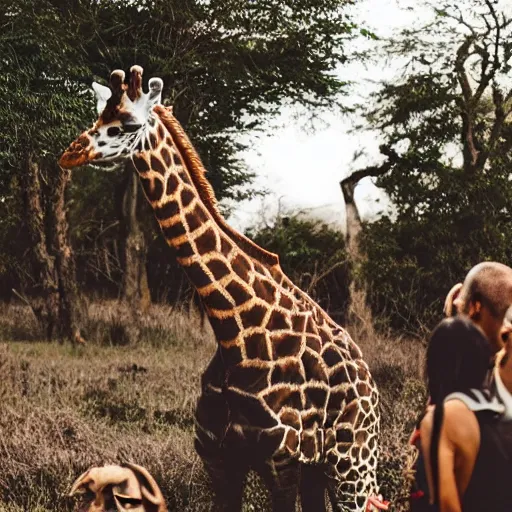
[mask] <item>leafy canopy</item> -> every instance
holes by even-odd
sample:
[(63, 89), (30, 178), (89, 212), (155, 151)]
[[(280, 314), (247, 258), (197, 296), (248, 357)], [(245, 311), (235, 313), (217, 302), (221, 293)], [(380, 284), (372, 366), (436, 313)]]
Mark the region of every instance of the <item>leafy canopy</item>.
[(387, 157), (382, 165), (370, 169), (393, 200), (394, 210), (392, 218), (386, 217), (366, 227), (361, 238), (367, 257), (363, 270), (371, 289), (370, 298), (376, 311), (388, 314), (394, 327), (416, 330), (421, 326), (430, 326), (441, 317), (444, 297), (451, 285), (461, 280), (472, 266), (482, 260), (496, 260), (512, 264), (512, 254), (510, 249), (512, 202), (511, 174), (512, 124), (512, 86), (504, 77), (510, 70), (512, 55), (512, 21), (509, 10), (501, 2), (468, 0), (459, 6), (446, 2), (430, 4), (434, 11), (433, 21), (417, 28), (409, 28), (383, 46), (387, 54), (401, 57), (407, 63), (402, 76), (390, 83), (383, 83), (365, 114), (371, 128), (378, 130), (385, 141), (380, 150)]
[[(29, 157), (37, 160), (43, 180), (43, 202), (50, 201), (56, 158), (75, 136), (93, 121), (95, 113), (90, 87), (93, 80), (105, 83), (114, 68), (128, 69), (134, 62), (144, 67), (144, 80), (156, 75), (163, 77), (165, 86), (164, 96), (188, 131), (204, 162), (218, 198), (236, 201), (248, 198), (259, 192), (252, 185), (254, 176), (239, 157), (244, 148), (238, 135), (263, 129), (284, 103), (300, 103), (314, 112), (321, 108), (338, 108), (345, 85), (334, 72), (346, 61), (344, 42), (358, 34), (346, 13), (353, 0), (133, 0), (129, 2), (118, 0), (0, 0), (0, 58), (3, 65), (0, 77), (0, 196), (5, 202), (0, 204), (0, 233), (12, 233), (12, 227), (24, 222), (19, 179), (25, 171)], [(111, 191), (120, 189), (122, 178), (117, 175), (102, 176), (84, 169), (75, 173), (71, 195), (70, 216), (73, 244), (91, 261), (98, 248), (112, 247), (118, 232), (110, 227), (117, 221), (116, 202)], [(2, 244), (3, 258), (21, 261), (26, 248), (21, 240), (13, 244)], [(138, 215), (149, 225), (149, 217), (143, 206)]]

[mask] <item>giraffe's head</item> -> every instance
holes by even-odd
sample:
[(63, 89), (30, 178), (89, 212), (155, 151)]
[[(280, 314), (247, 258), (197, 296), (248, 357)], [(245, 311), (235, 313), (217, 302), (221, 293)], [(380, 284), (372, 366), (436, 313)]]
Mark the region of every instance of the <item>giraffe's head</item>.
[(142, 68), (138, 66), (132, 66), (128, 83), (125, 85), (125, 73), (121, 70), (116, 70), (111, 73), (109, 88), (94, 82), (92, 86), (97, 99), (98, 119), (92, 127), (80, 135), (68, 148), (60, 158), (59, 165), (65, 168), (71, 168), (87, 164), (112, 165), (121, 162), (133, 154), (143, 150), (146, 144), (150, 144), (150, 137), (156, 121), (152, 110), (155, 105), (160, 104), (163, 82), (160, 78), (153, 78), (149, 80), (149, 93), (142, 92)]

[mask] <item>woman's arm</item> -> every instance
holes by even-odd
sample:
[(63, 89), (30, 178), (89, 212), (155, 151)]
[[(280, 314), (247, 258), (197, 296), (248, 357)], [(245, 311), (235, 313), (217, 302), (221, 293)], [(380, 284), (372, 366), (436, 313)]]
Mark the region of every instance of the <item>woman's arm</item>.
[[(438, 453), (439, 489), (439, 504), (440, 512), (462, 512), (461, 498), (469, 482), (479, 448), (480, 438), (478, 423), (474, 414), (460, 400), (452, 400), (445, 404), (444, 418), (440, 434)], [(430, 495), (433, 496), (433, 490), (430, 454), (430, 442), (432, 434), (433, 416), (433, 408), (427, 414), (423, 420), (420, 428), (422, 443), (422, 451), (425, 459)]]
[(449, 421), (448, 414), (446, 414), (444, 423), (441, 430), (441, 434), (439, 444), (439, 453), (438, 457), (439, 463), (439, 508), (440, 512), (461, 512), (462, 508), (460, 498), (460, 494), (457, 486), (456, 475), (456, 455), (457, 447), (455, 443), (451, 440), (446, 428)]

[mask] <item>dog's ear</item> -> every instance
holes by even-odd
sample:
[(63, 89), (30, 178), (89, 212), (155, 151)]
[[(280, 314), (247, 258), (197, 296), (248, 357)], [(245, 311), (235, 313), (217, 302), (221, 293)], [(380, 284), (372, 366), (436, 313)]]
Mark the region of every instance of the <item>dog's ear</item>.
[(82, 494), (89, 490), (89, 486), (92, 482), (92, 479), (90, 475), (91, 470), (89, 469), (83, 473), (75, 480), (69, 493), (69, 496), (74, 496), (78, 494)]
[(140, 485), (133, 471), (127, 468), (115, 465), (100, 467), (93, 467), (81, 475), (73, 484), (70, 492), (70, 496), (82, 495), (81, 511), (89, 512), (106, 509), (111, 510), (114, 504), (118, 512), (127, 512), (131, 510), (139, 512), (145, 512), (142, 503), (142, 498)]
[(142, 497), (143, 510), (146, 512), (167, 512), (167, 508), (161, 491), (157, 483), (147, 470), (141, 466), (130, 463), (123, 464), (123, 466), (131, 470), (135, 475), (139, 483)]

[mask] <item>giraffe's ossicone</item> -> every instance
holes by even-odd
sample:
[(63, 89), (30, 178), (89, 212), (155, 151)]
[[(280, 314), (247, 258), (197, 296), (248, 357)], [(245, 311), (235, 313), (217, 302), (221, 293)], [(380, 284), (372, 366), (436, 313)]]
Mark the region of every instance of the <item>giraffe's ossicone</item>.
[(201, 297), (218, 343), (216, 354), (202, 377), (202, 391), (196, 411), (196, 447), (211, 478), (219, 510), (240, 511), (244, 479), (250, 467), (259, 472), (270, 487), (274, 511), (285, 512), (294, 510), (299, 492), (303, 511), (326, 511), (325, 492), (337, 510), (364, 511), (369, 506), (369, 497), (378, 493), (376, 478), (378, 451), (379, 417), (378, 392), (360, 350), (343, 328), (338, 325), (305, 293), (294, 285), (281, 270), (277, 255), (267, 252), (230, 227), (219, 213), (212, 190), (199, 157), (171, 110), (160, 105), (163, 82), (156, 78), (149, 80), (149, 94), (142, 93), (142, 68), (133, 66), (127, 84), (123, 71), (112, 72), (109, 87), (93, 84), (98, 100), (99, 117), (94, 126), (78, 137), (61, 157), (60, 165), (68, 168), (86, 164), (111, 164), (126, 162), (139, 174), (142, 185), (168, 243), (176, 249), (177, 258)]

